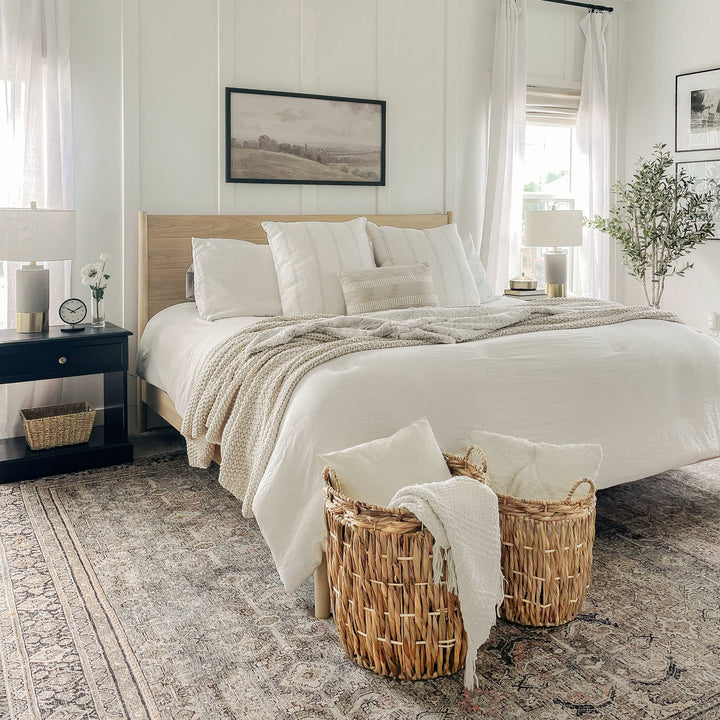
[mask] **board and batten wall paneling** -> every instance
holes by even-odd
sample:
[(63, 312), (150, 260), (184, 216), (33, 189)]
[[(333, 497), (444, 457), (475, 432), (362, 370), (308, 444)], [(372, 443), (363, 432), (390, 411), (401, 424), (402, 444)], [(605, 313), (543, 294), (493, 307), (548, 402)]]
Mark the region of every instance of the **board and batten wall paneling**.
[[(680, 4), (673, 0), (639, 0), (624, 7), (623, 52), (631, 72), (626, 73), (626, 163), (623, 179), (630, 180), (639, 157), (649, 157), (655, 144), (663, 141), (677, 162), (720, 159), (720, 150), (710, 150), (674, 153), (675, 141), (675, 75), (720, 67), (717, 48), (717, 29), (720, 25), (720, 4), (712, 0), (686, 0)], [(677, 313), (684, 321), (700, 329), (705, 329), (707, 312), (720, 312), (720, 241), (711, 240), (697, 248), (686, 259), (696, 265), (683, 277), (669, 277), (661, 303), (663, 308)], [(624, 272), (625, 294), (624, 301), (629, 304), (645, 302), (639, 282)]]
[[(383, 212), (392, 208), (392, 212), (439, 211), (444, 210), (444, 112), (445, 18), (444, 3), (433, 0), (395, 0), (391, 3), (389, 60), (387, 68), (379, 68), (380, 72), (389, 72), (388, 105), (388, 186), (385, 193), (380, 192), (381, 200), (390, 207), (382, 208)], [(413, 22), (405, 21), (412, 14)]]
[[(329, 186), (236, 185), (220, 192), (221, 212), (345, 212), (442, 210), (444, 206), (445, 0), (363, 0), (359, 2), (338, 2), (334, 0), (272, 0), (259, 5), (249, 0), (237, 0), (232, 9), (235, 31), (233, 86), (296, 92), (384, 99), (388, 102), (387, 187), (381, 188)], [(274, 56), (264, 62), (270, 45)], [(222, 49), (220, 58), (228, 60)]]
[[(303, 91), (350, 97), (374, 99), (386, 99), (377, 89), (378, 69), (377, 48), (386, 29), (378, 23), (380, 0), (363, 0), (354, 3), (338, 2), (334, 0), (303, 0), (303, 70), (302, 83)], [(364, 214), (376, 210), (377, 192), (375, 187), (316, 186), (304, 188), (303, 207), (320, 209), (324, 212), (346, 212)]]
[(217, 154), (218, 30), (217, 3), (192, 0), (143, 0), (139, 4), (139, 48), (140, 180), (142, 208), (158, 212), (217, 212)]
[(217, 211), (221, 213), (254, 213), (293, 214), (301, 212), (299, 187), (292, 185), (262, 185), (225, 183), (225, 115), (224, 87), (235, 87), (293, 92), (301, 92), (301, 61), (302, 51), (301, 16), (302, 0), (229, 0), (220, 4), (221, 14), (219, 23), (221, 43), (231, 43), (231, 49), (226, 51), (222, 44), (219, 60), (220, 83), (217, 89), (220, 103), (220, 149), (217, 172), (222, 181)]

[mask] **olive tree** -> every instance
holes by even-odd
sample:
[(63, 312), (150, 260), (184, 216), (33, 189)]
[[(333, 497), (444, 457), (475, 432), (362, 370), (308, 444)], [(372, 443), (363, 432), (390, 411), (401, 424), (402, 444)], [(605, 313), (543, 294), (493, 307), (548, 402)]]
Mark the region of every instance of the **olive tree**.
[(657, 144), (649, 159), (640, 158), (631, 181), (626, 183), (618, 182), (612, 188), (615, 200), (608, 218), (597, 216), (590, 220), (586, 219), (586, 224), (610, 235), (620, 246), (625, 264), (630, 274), (641, 282), (647, 303), (658, 309), (664, 291), (666, 278), (674, 275), (682, 277), (694, 264), (683, 260), (693, 249), (711, 236), (713, 229), (713, 211), (720, 199), (717, 184), (712, 184), (707, 192), (697, 192), (694, 188), (694, 180), (682, 169), (676, 174), (671, 171), (673, 161), (664, 144)]

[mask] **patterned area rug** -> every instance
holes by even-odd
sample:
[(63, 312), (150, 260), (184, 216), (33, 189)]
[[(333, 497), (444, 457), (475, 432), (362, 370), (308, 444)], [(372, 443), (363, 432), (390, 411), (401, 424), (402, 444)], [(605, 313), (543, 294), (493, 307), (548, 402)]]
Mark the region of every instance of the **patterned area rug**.
[(424, 682), (393, 682), (356, 667), (341, 651), (333, 622), (313, 618), (311, 582), (291, 597), (283, 591), (256, 523), (242, 518), (236, 501), (217, 485), (215, 472), (190, 469), (180, 453), (136, 460), (136, 464), (0, 487), (0, 647), (3, 681), (0, 685), (0, 718), (106, 719), (331, 718), (437, 719), (456, 718), (703, 718), (720, 718), (720, 462), (711, 462), (602, 492), (599, 496), (594, 580), (581, 617), (558, 629), (529, 629), (500, 621), (476, 659), (481, 689), (463, 694), (460, 675)]

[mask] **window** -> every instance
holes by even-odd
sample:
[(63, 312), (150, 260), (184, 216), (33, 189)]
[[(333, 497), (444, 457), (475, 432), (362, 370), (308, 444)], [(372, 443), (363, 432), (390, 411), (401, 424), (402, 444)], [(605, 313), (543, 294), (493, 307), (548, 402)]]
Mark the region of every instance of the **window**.
[[(523, 212), (529, 210), (574, 209), (573, 180), (573, 152), (575, 140), (575, 125), (580, 92), (558, 89), (529, 87), (527, 94), (527, 118), (525, 134), (523, 189)], [(521, 247), (521, 272), (536, 277), (539, 285), (544, 285), (544, 261), (542, 248)], [(570, 248), (568, 259), (568, 286), (573, 287), (572, 272), (574, 258), (577, 248)]]

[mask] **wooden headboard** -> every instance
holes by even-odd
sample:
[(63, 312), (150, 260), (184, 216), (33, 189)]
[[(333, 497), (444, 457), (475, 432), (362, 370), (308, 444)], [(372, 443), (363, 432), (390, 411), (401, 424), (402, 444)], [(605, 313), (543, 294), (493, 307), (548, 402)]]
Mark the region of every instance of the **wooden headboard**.
[[(229, 238), (267, 244), (267, 237), (261, 226), (262, 221), (296, 222), (305, 221), (344, 222), (358, 215), (297, 215), (293, 216), (249, 215), (151, 215), (141, 210), (139, 217), (138, 286), (138, 339), (142, 334), (148, 320), (164, 308), (186, 301), (185, 294), (185, 274), (192, 261), (191, 237)], [(380, 225), (426, 229), (452, 223), (452, 212), (437, 214), (367, 215), (368, 219)]]

